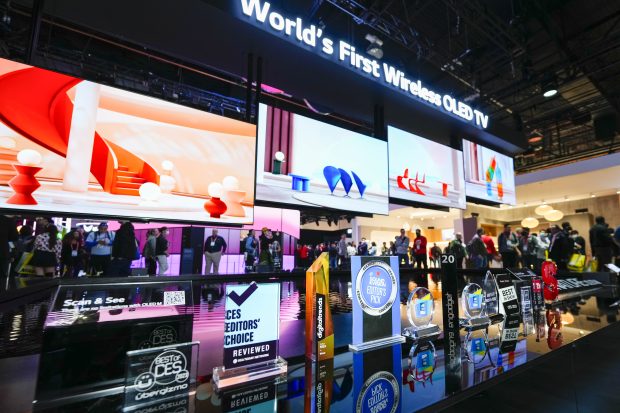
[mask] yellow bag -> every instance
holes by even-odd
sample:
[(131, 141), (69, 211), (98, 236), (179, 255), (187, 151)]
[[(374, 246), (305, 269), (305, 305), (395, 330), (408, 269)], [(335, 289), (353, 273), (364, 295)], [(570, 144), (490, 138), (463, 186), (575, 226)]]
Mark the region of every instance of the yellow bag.
[(586, 256), (584, 255), (575, 253), (571, 257), (567, 266), (570, 271), (577, 272), (583, 272), (585, 266), (586, 260)]
[(16, 272), (21, 275), (32, 275), (36, 274), (34, 267), (29, 264), (33, 257), (34, 253), (32, 252), (24, 252), (20, 258), (16, 266)]
[(586, 272), (597, 272), (598, 270), (598, 260), (594, 256), (589, 262), (587, 268), (586, 267)]

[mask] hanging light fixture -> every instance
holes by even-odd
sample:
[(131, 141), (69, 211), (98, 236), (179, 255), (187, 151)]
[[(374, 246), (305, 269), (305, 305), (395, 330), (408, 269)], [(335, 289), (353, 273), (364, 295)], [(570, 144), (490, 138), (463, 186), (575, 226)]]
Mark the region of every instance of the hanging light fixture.
[(552, 210), (548, 212), (547, 212), (544, 216), (546, 220), (552, 222), (561, 220), (564, 216), (564, 215), (561, 211), (557, 210)]
[(539, 206), (535, 209), (535, 213), (538, 215), (543, 216), (547, 213), (552, 211), (553, 209), (554, 208), (550, 206), (543, 202), (543, 204)]
[(526, 217), (528, 218), (524, 218), (521, 222), (521, 226), (527, 228), (531, 228), (529, 229), (536, 228), (539, 224), (539, 220), (533, 217)]

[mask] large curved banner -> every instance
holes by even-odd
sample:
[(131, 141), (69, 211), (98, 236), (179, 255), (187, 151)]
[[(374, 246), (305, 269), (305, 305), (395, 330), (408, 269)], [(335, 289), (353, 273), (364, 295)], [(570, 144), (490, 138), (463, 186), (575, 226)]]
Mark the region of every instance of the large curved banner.
[(50, 71), (0, 59), (0, 208), (18, 209), (70, 214), (80, 213), (89, 215), (228, 224), (247, 224), (253, 222), (256, 132), (254, 125), (153, 98), (98, 84)]

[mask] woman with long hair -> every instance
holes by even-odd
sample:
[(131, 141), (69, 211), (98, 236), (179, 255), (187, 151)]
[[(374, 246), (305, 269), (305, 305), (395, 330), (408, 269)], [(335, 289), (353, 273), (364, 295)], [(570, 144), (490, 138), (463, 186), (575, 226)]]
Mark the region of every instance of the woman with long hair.
[(132, 261), (139, 257), (138, 255), (138, 247), (135, 235), (135, 230), (133, 225), (131, 222), (125, 221), (121, 225), (118, 231), (116, 231), (115, 241), (112, 247), (112, 259), (110, 276), (123, 276), (123, 277), (131, 275), (131, 265)]
[(48, 224), (44, 231), (35, 237), (33, 258), (30, 263), (35, 269), (36, 274), (39, 276), (55, 276), (57, 267), (60, 260), (62, 247), (62, 241), (58, 237), (58, 228), (53, 224)]
[(63, 276), (72, 278), (76, 277), (83, 268), (83, 256), (84, 252), (83, 248), (83, 244), (80, 233), (73, 227), (65, 236), (62, 241), (61, 260)]

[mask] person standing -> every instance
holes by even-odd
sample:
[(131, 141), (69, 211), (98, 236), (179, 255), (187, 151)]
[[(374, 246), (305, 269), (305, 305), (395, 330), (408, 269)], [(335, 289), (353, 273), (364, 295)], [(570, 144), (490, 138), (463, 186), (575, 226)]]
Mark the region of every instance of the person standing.
[(446, 253), (450, 254), (454, 254), (456, 262), (457, 269), (463, 269), (463, 261), (467, 255), (467, 251), (462, 239), (463, 238), (462, 233), (458, 232), (455, 235), (455, 239), (450, 242), (446, 249)]
[(586, 243), (585, 239), (581, 236), (577, 230), (573, 230), (570, 232), (570, 236), (573, 241), (573, 249), (574, 253), (581, 255), (586, 255)]
[[(243, 242), (243, 246), (245, 262), (245, 271), (250, 272), (254, 271), (254, 267), (256, 259), (258, 247), (258, 242), (254, 235), (254, 230), (250, 229), (246, 237)], [(303, 248), (302, 251), (303, 254)]]
[(335, 242), (331, 242), (329, 245), (328, 249), (329, 259), (329, 265), (330, 269), (337, 269), (338, 267), (338, 248)]
[[(25, 261), (27, 257), (27, 254), (33, 251), (35, 237), (33, 235), (33, 228), (28, 225), (23, 225), (20, 229), (15, 245), (16, 245), (14, 254), (15, 260), (12, 266), (11, 272), (13, 276), (17, 276), (22, 268)], [(10, 230), (10, 226), (6, 228)]]
[(430, 250), (431, 262), (435, 268), (439, 268), (440, 266), (441, 248), (435, 243), (434, 243)]
[(116, 233), (114, 243), (112, 247), (112, 255), (111, 268), (113, 268), (107, 276), (115, 276), (126, 277), (131, 275), (131, 265), (132, 261), (139, 257), (138, 252), (139, 251), (138, 244), (135, 235), (135, 230), (133, 224), (128, 221), (124, 221)]
[(261, 235), (259, 237), (260, 254), (259, 257), (259, 264), (263, 265), (267, 265), (271, 267), (273, 263), (271, 252), (271, 246), (273, 242), (273, 235), (270, 229), (263, 227), (261, 231)]
[(102, 275), (107, 275), (111, 261), (112, 247), (115, 237), (115, 232), (109, 231), (107, 222), (102, 222), (98, 227), (98, 231), (89, 233), (86, 242), (87, 248), (90, 248), (90, 259), (93, 275), (101, 276)]
[(271, 245), (271, 255), (272, 255), (274, 271), (281, 271), (283, 262), (282, 261), (282, 247), (280, 241), (282, 239), (280, 231), (276, 231), (273, 237), (273, 241)]
[(598, 271), (607, 271), (606, 265), (612, 262), (613, 250), (612, 246), (613, 240), (609, 232), (608, 226), (605, 221), (604, 217), (600, 216), (595, 218), (595, 223), (589, 231), (592, 253), (598, 262)]
[(339, 266), (340, 268), (344, 268), (348, 254), (347, 251), (346, 234), (341, 234), (340, 240), (339, 240), (337, 245), (338, 253)]
[(531, 236), (532, 241), (535, 246), (536, 255), (535, 256), (535, 271), (540, 274), (542, 264), (547, 258), (547, 253), (549, 246), (548, 238), (544, 230), (541, 230), (540, 234), (533, 233)]
[(421, 235), (421, 230), (416, 228), (416, 236), (413, 247), (413, 251), (415, 258), (415, 263), (417, 268), (421, 268), (428, 269), (427, 258), (427, 240), (425, 236)]
[(155, 276), (157, 272), (156, 244), (159, 233), (159, 228), (152, 228), (147, 231), (147, 237), (142, 251), (142, 255), (144, 258), (148, 276)]
[(368, 251), (368, 255), (371, 256), (376, 256), (378, 251), (378, 249), (376, 244), (373, 240), (373, 242), (371, 242), (371, 245)]
[(349, 261), (351, 256), (355, 256), (357, 252), (357, 250), (353, 242), (349, 242), (347, 246), (347, 253)]
[(165, 275), (169, 267), (168, 261), (169, 253), (169, 242), (167, 238), (169, 234), (168, 228), (164, 226), (159, 229), (159, 235), (156, 240), (156, 246), (155, 250), (156, 258), (158, 266), (158, 275)]
[(77, 277), (79, 273), (82, 269), (83, 257), (84, 252), (82, 248), (82, 243), (80, 237), (80, 233), (75, 229), (71, 229), (65, 236), (62, 241), (61, 260), (62, 267), (61, 274), (64, 277), (73, 278)]
[(529, 228), (523, 228), (519, 242), (519, 249), (521, 253), (523, 266), (525, 268), (531, 269), (535, 268), (536, 262), (536, 250), (537, 246), (531, 236), (529, 232)]
[(498, 254), (493, 240), (492, 237), (485, 233), (483, 233), (481, 237), (481, 238), (485, 245), (487, 252), (487, 265), (488, 263), (489, 267), (493, 260), (496, 260)]
[(61, 257), (62, 245), (62, 240), (58, 239), (58, 230), (55, 224), (48, 224), (46, 231), (36, 236), (34, 244), (34, 252), (30, 263), (35, 269), (36, 275), (41, 276), (50, 276), (55, 277), (57, 267)]
[(394, 246), (395, 244), (395, 252), (398, 257), (399, 265), (402, 266), (409, 266), (409, 257), (408, 252), (410, 241), (409, 237), (407, 237), (405, 229), (400, 229), (400, 236), (395, 237)]
[(309, 249), (307, 245), (305, 244), (301, 244), (299, 250), (300, 266), (304, 268), (310, 267), (309, 266)]
[(558, 225), (553, 225), (550, 229), (551, 238), (549, 248), (549, 259), (555, 262), (559, 270), (567, 270), (567, 266), (571, 252), (572, 254), (572, 246), (568, 241), (565, 233)]
[(484, 234), (484, 230), (480, 227), (472, 238), (469, 243), (467, 247), (467, 252), (469, 253), (469, 257), (475, 269), (480, 269), (487, 268), (488, 265), (487, 260), (487, 251), (486, 246), (482, 240), (482, 235)]
[(516, 267), (517, 261), (517, 254), (516, 249), (518, 245), (517, 239), (514, 233), (512, 233), (510, 224), (504, 224), (504, 231), (500, 234), (498, 238), (498, 242), (499, 252), (502, 258), (504, 268), (512, 268)]
[(381, 255), (383, 256), (387, 256), (391, 255), (390, 252), (390, 248), (388, 247), (386, 242), (385, 241), (382, 243), (381, 250)]
[(362, 239), (357, 248), (357, 255), (361, 256), (365, 256), (369, 255), (368, 252), (369, 248), (367, 243), (366, 238), (362, 238)]
[(219, 266), (222, 256), (226, 251), (227, 245), (223, 237), (219, 236), (217, 229), (213, 228), (211, 236), (208, 237), (204, 245), (205, 267), (205, 275), (214, 274), (219, 274)]
[(17, 229), (13, 220), (4, 215), (0, 215), (0, 278), (5, 286), (4, 280), (9, 274), (9, 266), (11, 259), (11, 243), (15, 243), (17, 241), (18, 237)]

